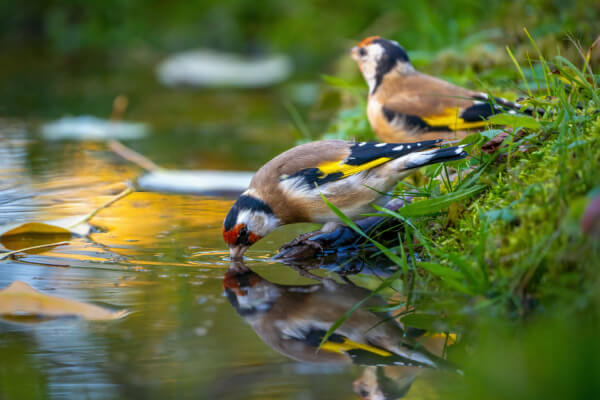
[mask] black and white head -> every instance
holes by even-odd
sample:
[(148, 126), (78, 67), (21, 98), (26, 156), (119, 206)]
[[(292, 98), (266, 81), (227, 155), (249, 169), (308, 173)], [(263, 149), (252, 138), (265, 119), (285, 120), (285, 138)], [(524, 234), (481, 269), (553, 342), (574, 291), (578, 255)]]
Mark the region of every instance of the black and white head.
[(372, 36), (364, 39), (356, 46), (352, 48), (351, 53), (352, 58), (358, 63), (359, 68), (368, 84), (370, 93), (374, 93), (381, 83), (384, 76), (393, 69), (402, 74), (409, 74), (415, 71), (404, 48), (394, 41), (385, 39), (378, 36)]
[(256, 318), (260, 319), (261, 315), (268, 312), (281, 295), (281, 289), (276, 285), (266, 280), (246, 267), (241, 260), (232, 260), (229, 270), (226, 273), (223, 280), (223, 287), (226, 295), (229, 301), (236, 311), (249, 322)]
[(232, 259), (238, 259), (242, 257), (247, 248), (269, 233), (279, 225), (279, 219), (276, 218), (271, 208), (268, 204), (246, 191), (239, 197), (230, 210), (225, 218), (222, 230), (223, 237), (229, 248)]

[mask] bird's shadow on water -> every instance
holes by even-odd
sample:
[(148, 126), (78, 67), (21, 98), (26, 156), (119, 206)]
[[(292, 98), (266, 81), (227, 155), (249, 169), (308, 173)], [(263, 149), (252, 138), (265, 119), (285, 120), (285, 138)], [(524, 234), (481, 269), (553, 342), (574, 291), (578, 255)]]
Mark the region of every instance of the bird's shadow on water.
[[(223, 281), (225, 295), (236, 312), (254, 331), (258, 337), (274, 351), (290, 359), (306, 365), (305, 370), (316, 375), (354, 366), (360, 370), (360, 377), (348, 385), (363, 398), (397, 398), (405, 395), (417, 376), (428, 370), (442, 370), (453, 374), (458, 370), (442, 357), (447, 341), (447, 336), (405, 326), (389, 312), (383, 311), (388, 304), (383, 298), (354, 283), (349, 277), (355, 274), (371, 274), (383, 279), (395, 272), (388, 264), (370, 264), (359, 257), (353, 257), (340, 264), (338, 257), (334, 260), (317, 259), (318, 263), (311, 264), (305, 259), (303, 265), (289, 265), (295, 269), (319, 281), (318, 283), (305, 285), (285, 285), (270, 281), (256, 273), (240, 261), (232, 261)], [(216, 380), (213, 389), (218, 394), (230, 387), (231, 380), (252, 386), (253, 375), (274, 376), (285, 372), (278, 366), (263, 366), (259, 368), (245, 368)], [(317, 270), (325, 269), (334, 273), (327, 276), (316, 275)], [(358, 303), (362, 304), (349, 315), (344, 315)], [(341, 325), (334, 327), (338, 320), (345, 316), (345, 321)]]

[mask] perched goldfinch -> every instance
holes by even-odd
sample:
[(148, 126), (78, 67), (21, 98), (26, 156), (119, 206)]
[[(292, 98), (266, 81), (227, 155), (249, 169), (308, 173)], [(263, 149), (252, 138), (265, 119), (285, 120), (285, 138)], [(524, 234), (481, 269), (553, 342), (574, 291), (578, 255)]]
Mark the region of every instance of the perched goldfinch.
[(322, 194), (352, 220), (356, 220), (363, 214), (371, 210), (370, 204), (386, 198), (381, 193), (389, 192), (397, 182), (418, 168), (439, 162), (456, 160), (466, 157), (464, 146), (439, 148), (440, 140), (425, 141), (413, 143), (400, 143), (352, 142), (337, 140), (323, 140), (299, 145), (279, 155), (260, 168), (251, 180), (249, 188), (237, 199), (225, 218), (222, 230), (224, 240), (229, 247), (231, 258), (240, 258), (248, 247), (281, 225), (302, 222), (324, 223), (323, 232), (331, 232), (341, 224), (336, 215), (323, 201)]
[(357, 63), (368, 85), (369, 91), (367, 109), (367, 115), (372, 128), (382, 142), (406, 142), (422, 140), (441, 139), (447, 140), (465, 137), (469, 130), (477, 130), (484, 127), (488, 118), (494, 114), (506, 112), (515, 113), (521, 109), (521, 105), (501, 98), (491, 98), (485, 93), (465, 89), (417, 71), (413, 67), (405, 50), (396, 42), (372, 35), (351, 49), (351, 56)]
[(324, 336), (333, 324), (358, 302), (370, 296), (370, 291), (350, 284), (341, 284), (327, 278), (320, 284), (298, 286), (294, 285), (279, 285), (266, 280), (246, 267), (243, 263), (234, 261), (223, 279), (224, 291), (231, 304), (262, 340), (276, 351), (290, 358), (305, 362), (339, 364), (382, 365), (399, 365), (436, 368), (451, 367), (445, 360), (431, 353), (417, 343), (415, 335), (421, 338), (423, 331), (414, 330), (406, 332), (397, 321), (386, 313), (377, 313), (367, 308), (385, 306), (386, 302), (378, 296), (371, 296), (362, 307), (353, 312), (339, 328), (319, 347)]

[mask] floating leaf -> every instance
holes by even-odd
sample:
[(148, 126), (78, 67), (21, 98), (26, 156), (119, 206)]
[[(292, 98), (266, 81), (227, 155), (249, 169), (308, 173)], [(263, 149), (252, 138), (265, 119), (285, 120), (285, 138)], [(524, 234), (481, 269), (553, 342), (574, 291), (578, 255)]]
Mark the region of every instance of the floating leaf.
[(92, 226), (87, 222), (101, 210), (108, 207), (118, 200), (128, 195), (133, 192), (133, 188), (127, 187), (127, 188), (87, 215), (73, 216), (55, 220), (38, 222), (38, 221), (25, 222), (0, 226), (0, 238), (4, 238), (9, 236), (24, 235), (67, 235), (86, 236), (91, 232)]
[(8, 287), (0, 290), (0, 314), (4, 317), (36, 317), (43, 318), (74, 317), (80, 317), (89, 320), (111, 320), (120, 318), (127, 314), (127, 310), (112, 311), (98, 306), (77, 301), (44, 294), (34, 289), (26, 283), (19, 281), (15, 281)]
[(490, 117), (489, 120), (493, 124), (510, 126), (515, 129), (520, 127), (530, 129), (540, 129), (541, 127), (540, 123), (534, 118), (526, 115), (497, 114)]
[[(15, 249), (15, 250), (0, 254), (0, 260), (5, 259), (15, 254), (22, 253), (37, 254), (37, 253), (46, 251), (50, 248), (56, 247), (61, 245), (65, 245), (70, 243), (69, 241), (65, 241), (57, 242), (51, 241), (53, 242), (47, 242), (32, 246), (21, 248)], [(5, 240), (1, 240), (3, 245), (8, 248), (14, 248), (6, 246)], [(48, 235), (44, 235), (43, 238), (48, 238)], [(14, 236), (9, 236), (9, 238), (14, 238)], [(55, 238), (53, 236), (49, 238)]]
[(74, 216), (55, 220), (39, 222), (28, 222), (17, 224), (11, 224), (3, 226), (0, 226), (0, 237), (5, 237), (15, 235), (31, 234), (42, 235), (75, 235), (84, 236), (90, 233), (91, 227), (86, 221), (86, 216)]

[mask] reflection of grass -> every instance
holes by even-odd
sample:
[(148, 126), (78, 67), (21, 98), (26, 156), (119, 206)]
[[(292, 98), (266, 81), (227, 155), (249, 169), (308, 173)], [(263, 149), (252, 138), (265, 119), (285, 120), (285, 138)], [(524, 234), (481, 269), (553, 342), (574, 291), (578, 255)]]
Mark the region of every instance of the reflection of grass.
[[(535, 76), (534, 80), (526, 84), (530, 94), (525, 103), (545, 110), (545, 114), (536, 121), (528, 117), (500, 118), (514, 130), (494, 155), (481, 152), (481, 145), (487, 140), (485, 132), (469, 136), (471, 158), (451, 163), (458, 172), (469, 168), (473, 171), (451, 180), (446, 167), (435, 165), (424, 169), (426, 184), (418, 189), (420, 199), (396, 213), (384, 212), (387, 216), (403, 222), (405, 233), (398, 247), (389, 248), (379, 242), (375, 244), (403, 273), (403, 300), (390, 303), (390, 311), (402, 305), (414, 306), (417, 311), (402, 318), (405, 323), (419, 328), (463, 332), (470, 340), (462, 341), (478, 350), (463, 347), (463, 359), (476, 373), (468, 380), (473, 398), (490, 398), (490, 391), (499, 384), (500, 374), (522, 380), (523, 387), (505, 387), (498, 398), (512, 398), (512, 394), (524, 397), (541, 398), (536, 394), (553, 393), (522, 377), (530, 373), (540, 374), (540, 379), (551, 382), (563, 369), (537, 364), (534, 349), (549, 352), (554, 347), (573, 349), (573, 356), (562, 350), (558, 353), (567, 368), (599, 368), (598, 357), (584, 356), (585, 348), (593, 342), (573, 342), (563, 324), (568, 323), (583, 328), (582, 337), (596, 342), (597, 325), (587, 323), (590, 318), (597, 322), (599, 302), (597, 291), (600, 250), (598, 239), (581, 233), (580, 222), (584, 208), (600, 185), (597, 168), (600, 163), (600, 106), (598, 76), (591, 73), (586, 52), (582, 53), (581, 68), (564, 58), (556, 56), (552, 69), (541, 55), (526, 68), (518, 67), (520, 77)], [(546, 313), (543, 320), (529, 330), (519, 319)], [(341, 116), (335, 126), (340, 127), (352, 120), (356, 127), (363, 117)], [(504, 342), (515, 335), (518, 340), (503, 355)], [(398, 194), (418, 190), (410, 185), (398, 186)], [(579, 376), (571, 373), (569, 386), (577, 387)], [(491, 336), (479, 342), (477, 328)], [(356, 129), (348, 129), (348, 137), (354, 136)], [(546, 353), (539, 360), (549, 359)]]

